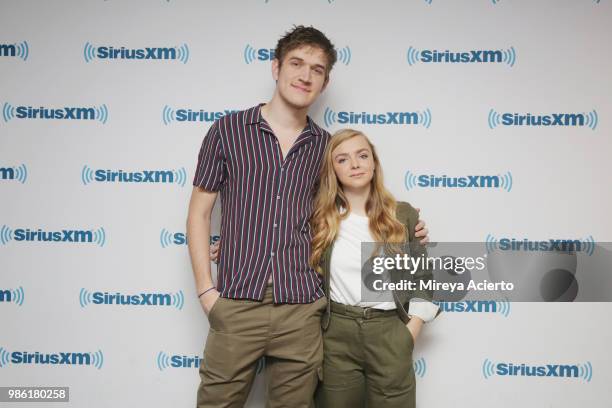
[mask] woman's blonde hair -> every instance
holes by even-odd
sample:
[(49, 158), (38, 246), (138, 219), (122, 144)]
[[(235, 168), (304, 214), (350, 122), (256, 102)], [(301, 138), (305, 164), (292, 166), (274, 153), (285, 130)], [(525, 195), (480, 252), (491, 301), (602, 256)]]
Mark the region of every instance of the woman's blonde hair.
[[(378, 156), (373, 145), (364, 133), (353, 129), (344, 129), (336, 132), (331, 138), (325, 151), (319, 177), (320, 185), (315, 197), (314, 211), (310, 222), (312, 230), (312, 252), (310, 262), (312, 267), (321, 273), (320, 263), (324, 250), (332, 244), (338, 234), (340, 221), (346, 218), (351, 210), (343, 190), (334, 171), (332, 153), (340, 144), (349, 139), (361, 136), (367, 141), (372, 153), (374, 164), (374, 173), (370, 185), (370, 192), (366, 204), (366, 212), (369, 219), (369, 230), (376, 242), (397, 244), (406, 242), (406, 233), (405, 226), (396, 219), (396, 201), (389, 191), (384, 187), (382, 170)], [(347, 209), (344, 213), (339, 212), (341, 208)]]

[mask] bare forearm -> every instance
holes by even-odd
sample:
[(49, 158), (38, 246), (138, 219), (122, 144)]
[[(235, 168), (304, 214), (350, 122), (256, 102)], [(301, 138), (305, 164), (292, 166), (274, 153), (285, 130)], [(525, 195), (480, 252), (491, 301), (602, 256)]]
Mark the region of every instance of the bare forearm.
[(187, 228), (188, 246), (197, 292), (201, 293), (205, 290), (213, 286), (211, 272), (209, 248), (210, 244), (210, 214), (195, 214), (190, 211), (187, 221)]
[(407, 327), (411, 332), (413, 336), (413, 340), (417, 338), (423, 326), (424, 322), (422, 319), (414, 315), (406, 325)]

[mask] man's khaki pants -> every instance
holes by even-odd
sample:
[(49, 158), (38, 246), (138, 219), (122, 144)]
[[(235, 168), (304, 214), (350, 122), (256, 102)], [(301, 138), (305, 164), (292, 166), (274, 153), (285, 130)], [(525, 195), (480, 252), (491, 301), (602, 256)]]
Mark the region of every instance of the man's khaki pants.
[(269, 408), (310, 408), (313, 403), (313, 395), (322, 373), (323, 350), (320, 321), (322, 312), (326, 305), (326, 297), (309, 304), (274, 304), (272, 300), (272, 286), (268, 285), (263, 301), (239, 300), (218, 298), (209, 314), (210, 330), (207, 338), (200, 370), (201, 381), (197, 396), (197, 408), (243, 407), (247, 398), (255, 376), (257, 362), (262, 356), (266, 356), (267, 398)]

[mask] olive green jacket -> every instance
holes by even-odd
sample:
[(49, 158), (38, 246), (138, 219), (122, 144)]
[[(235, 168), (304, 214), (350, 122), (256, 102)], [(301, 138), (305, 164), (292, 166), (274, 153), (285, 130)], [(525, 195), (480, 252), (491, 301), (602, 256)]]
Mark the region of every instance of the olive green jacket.
[[(410, 253), (411, 257), (417, 257), (422, 255), (427, 256), (426, 248), (415, 240), (415, 227), (418, 222), (418, 213), (411, 205), (406, 202), (397, 202), (396, 215), (397, 219), (405, 225), (408, 238)], [(411, 298), (418, 298), (430, 301), (433, 299), (433, 291), (427, 290), (406, 291), (402, 290), (397, 290), (392, 293), (396, 305), (399, 318), (406, 324), (410, 319), (409, 315), (409, 302)], [(324, 252), (320, 263), (324, 277), (324, 289), (327, 300), (327, 306), (322, 318), (322, 326), (324, 330), (328, 327), (331, 315), (330, 310), (331, 305), (330, 292), (330, 262), (333, 249), (333, 242)], [(404, 271), (390, 270), (391, 282), (398, 282), (403, 279), (407, 279), (415, 281), (422, 280), (430, 280), (433, 276), (431, 269), (427, 268), (421, 268), (411, 275), (409, 271)], [(440, 313), (439, 309), (436, 316)]]

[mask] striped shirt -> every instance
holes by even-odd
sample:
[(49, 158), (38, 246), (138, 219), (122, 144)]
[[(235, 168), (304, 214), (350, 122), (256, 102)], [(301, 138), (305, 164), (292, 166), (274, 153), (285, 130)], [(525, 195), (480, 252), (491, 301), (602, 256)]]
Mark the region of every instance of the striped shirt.
[(278, 140), (268, 124), (261, 115), (262, 104), (246, 110), (226, 115), (213, 123), (202, 143), (193, 184), (209, 191), (219, 191), (221, 199), (221, 243), (218, 267), (217, 291), (225, 298), (262, 300), (268, 280), (272, 275), (275, 303), (311, 303), (324, 295), (321, 276), (308, 265), (311, 252), (311, 234), (309, 222), (319, 170), (329, 135), (308, 117), (307, 123), (284, 159)]

